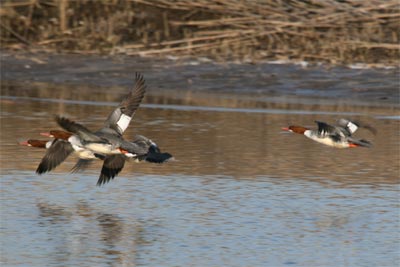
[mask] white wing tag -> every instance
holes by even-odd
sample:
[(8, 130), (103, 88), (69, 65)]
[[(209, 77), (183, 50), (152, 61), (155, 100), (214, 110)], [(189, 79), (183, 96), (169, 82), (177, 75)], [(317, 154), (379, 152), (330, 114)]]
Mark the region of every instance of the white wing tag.
[(347, 127), (350, 131), (352, 133), (354, 133), (358, 128), (358, 126), (351, 122), (348, 122)]
[(121, 115), (117, 123), (118, 126), (122, 133), (126, 130), (129, 125), (130, 121), (131, 121), (131, 117), (124, 114), (121, 114)]

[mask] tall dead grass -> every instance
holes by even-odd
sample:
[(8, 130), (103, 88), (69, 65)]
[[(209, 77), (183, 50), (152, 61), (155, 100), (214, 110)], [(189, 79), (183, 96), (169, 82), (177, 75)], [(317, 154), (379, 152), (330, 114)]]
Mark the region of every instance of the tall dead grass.
[(0, 10), (1, 44), (3, 48), (24, 48), (85, 53), (100, 53), (151, 56), (203, 56), (221, 60), (230, 60), (234, 59), (254, 61), (267, 59), (274, 60), (299, 60), (328, 62), (335, 64), (346, 64), (358, 62), (373, 64), (398, 65), (400, 48), (399, 41), (400, 12), (398, 0), (345, 0), (327, 0), (323, 1), (309, 0), (296, 1), (268, 0), (255, 1), (247, 0), (179, 0), (175, 1), (157, 0), (105, 0), (101, 1), (79, 0), (39, 0), (13, 1), (2, 2)]

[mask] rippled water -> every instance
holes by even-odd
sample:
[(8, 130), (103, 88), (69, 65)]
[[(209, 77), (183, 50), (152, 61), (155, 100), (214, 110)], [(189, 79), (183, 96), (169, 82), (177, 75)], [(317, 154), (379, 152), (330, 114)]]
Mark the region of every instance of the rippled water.
[[(248, 104), (238, 107), (230, 106), (226, 99), (222, 100), (226, 107), (192, 106), (193, 102), (177, 103), (150, 97), (136, 114), (135, 120), (124, 136), (132, 140), (135, 133), (151, 137), (163, 150), (174, 154), (176, 161), (161, 165), (129, 162), (116, 179), (102, 187), (95, 186), (101, 166), (99, 161), (82, 174), (68, 173), (76, 160), (72, 157), (50, 174), (39, 176), (34, 172), (43, 154), (43, 150), (19, 146), (16, 142), (29, 138), (42, 138), (38, 133), (57, 127), (52, 118), (53, 114), (62, 114), (85, 124), (92, 129), (99, 128), (108, 113), (117, 104), (102, 96), (94, 101), (83, 101), (78, 97), (79, 87), (70, 92), (53, 87), (47, 91), (47, 100), (32, 93), (1, 98), (1, 263), (5, 266), (297, 266), (395, 266), (399, 264), (399, 173), (400, 125), (398, 108), (349, 107), (299, 106), (289, 108), (252, 106)], [(314, 119), (332, 122), (342, 117), (349, 117), (377, 127), (379, 131), (376, 136), (360, 128), (358, 136), (372, 141), (375, 145), (370, 149), (333, 149), (313, 142), (299, 135), (282, 132), (280, 128), (294, 123), (314, 127)]]
[(398, 260), (398, 193), (395, 187), (389, 185), (344, 187), (337, 183), (326, 181), (322, 184), (299, 179), (284, 179), (272, 178), (266, 175), (245, 179), (241, 179), (220, 175), (199, 176), (176, 174), (157, 175), (124, 173), (119, 179), (102, 188), (95, 188), (96, 174), (86, 174), (79, 177), (62, 173), (47, 175), (40, 179), (30, 172), (10, 173), (3, 177), (3, 226), (6, 230), (1, 240), (6, 243), (3, 253), (3, 263), (7, 265), (42, 266), (211, 266), (283, 266), (288, 265), (311, 266), (394, 266)]

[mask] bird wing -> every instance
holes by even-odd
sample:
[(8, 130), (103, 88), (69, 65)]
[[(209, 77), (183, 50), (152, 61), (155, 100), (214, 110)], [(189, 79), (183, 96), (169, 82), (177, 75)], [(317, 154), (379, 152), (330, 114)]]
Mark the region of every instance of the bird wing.
[(117, 108), (111, 112), (107, 119), (106, 119), (104, 127), (113, 129), (115, 131), (120, 135), (122, 135), (129, 125), (129, 124), (141, 102), (144, 96), (146, 87), (144, 77), (140, 74), (136, 72), (136, 82), (134, 87), (128, 94), (121, 102)]
[(322, 137), (336, 135), (340, 135), (340, 131), (337, 128), (326, 123), (325, 122), (315, 121), (317, 123), (318, 127), (318, 134)]
[(372, 143), (370, 141), (363, 139), (358, 140), (351, 137), (349, 137), (348, 140), (349, 143), (356, 144), (356, 145), (369, 148), (370, 147), (372, 147)]
[(75, 164), (71, 170), (72, 173), (77, 173), (83, 171), (89, 167), (93, 161), (92, 159), (79, 159), (76, 164)]
[(355, 132), (359, 127), (366, 129), (376, 136), (377, 132), (377, 129), (369, 125), (366, 125), (363, 123), (351, 121), (343, 118), (342, 118), (338, 120), (338, 124), (339, 126), (344, 128), (349, 134), (349, 136)]
[(41, 174), (50, 171), (56, 167), (64, 161), (74, 150), (71, 144), (67, 141), (60, 139), (55, 139), (51, 145), (46, 151), (46, 152), (39, 165), (36, 171), (36, 173)]
[(64, 129), (79, 136), (80, 137), (82, 141), (90, 142), (104, 142), (104, 140), (95, 134), (84, 126), (80, 124), (66, 118), (58, 116), (56, 116), (56, 122)]
[(107, 183), (116, 176), (117, 176), (119, 172), (123, 169), (125, 162), (125, 157), (124, 155), (120, 155), (116, 154), (118, 155), (106, 156), (101, 171), (101, 173), (97, 182), (97, 185), (100, 186), (103, 184)]
[(347, 136), (351, 136), (354, 132), (356, 132), (359, 127), (360, 127), (359, 123), (355, 122), (353, 122), (349, 120), (342, 118), (338, 120), (338, 126), (342, 127), (342, 128)]

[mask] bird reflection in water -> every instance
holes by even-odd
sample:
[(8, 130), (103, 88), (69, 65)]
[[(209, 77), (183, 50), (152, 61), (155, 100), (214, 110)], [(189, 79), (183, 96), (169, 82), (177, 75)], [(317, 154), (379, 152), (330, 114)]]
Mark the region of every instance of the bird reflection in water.
[(71, 208), (42, 202), (37, 203), (39, 215), (40, 226), (46, 229), (49, 243), (55, 243), (51, 246), (55, 251), (48, 254), (53, 257), (54, 262), (69, 262), (89, 256), (101, 261), (108, 260), (111, 266), (119, 266), (122, 264), (132, 265), (137, 258), (136, 251), (137, 243), (144, 237), (140, 226), (136, 225), (128, 225), (118, 215), (110, 213), (105, 213), (95, 210), (86, 201), (81, 201)]

